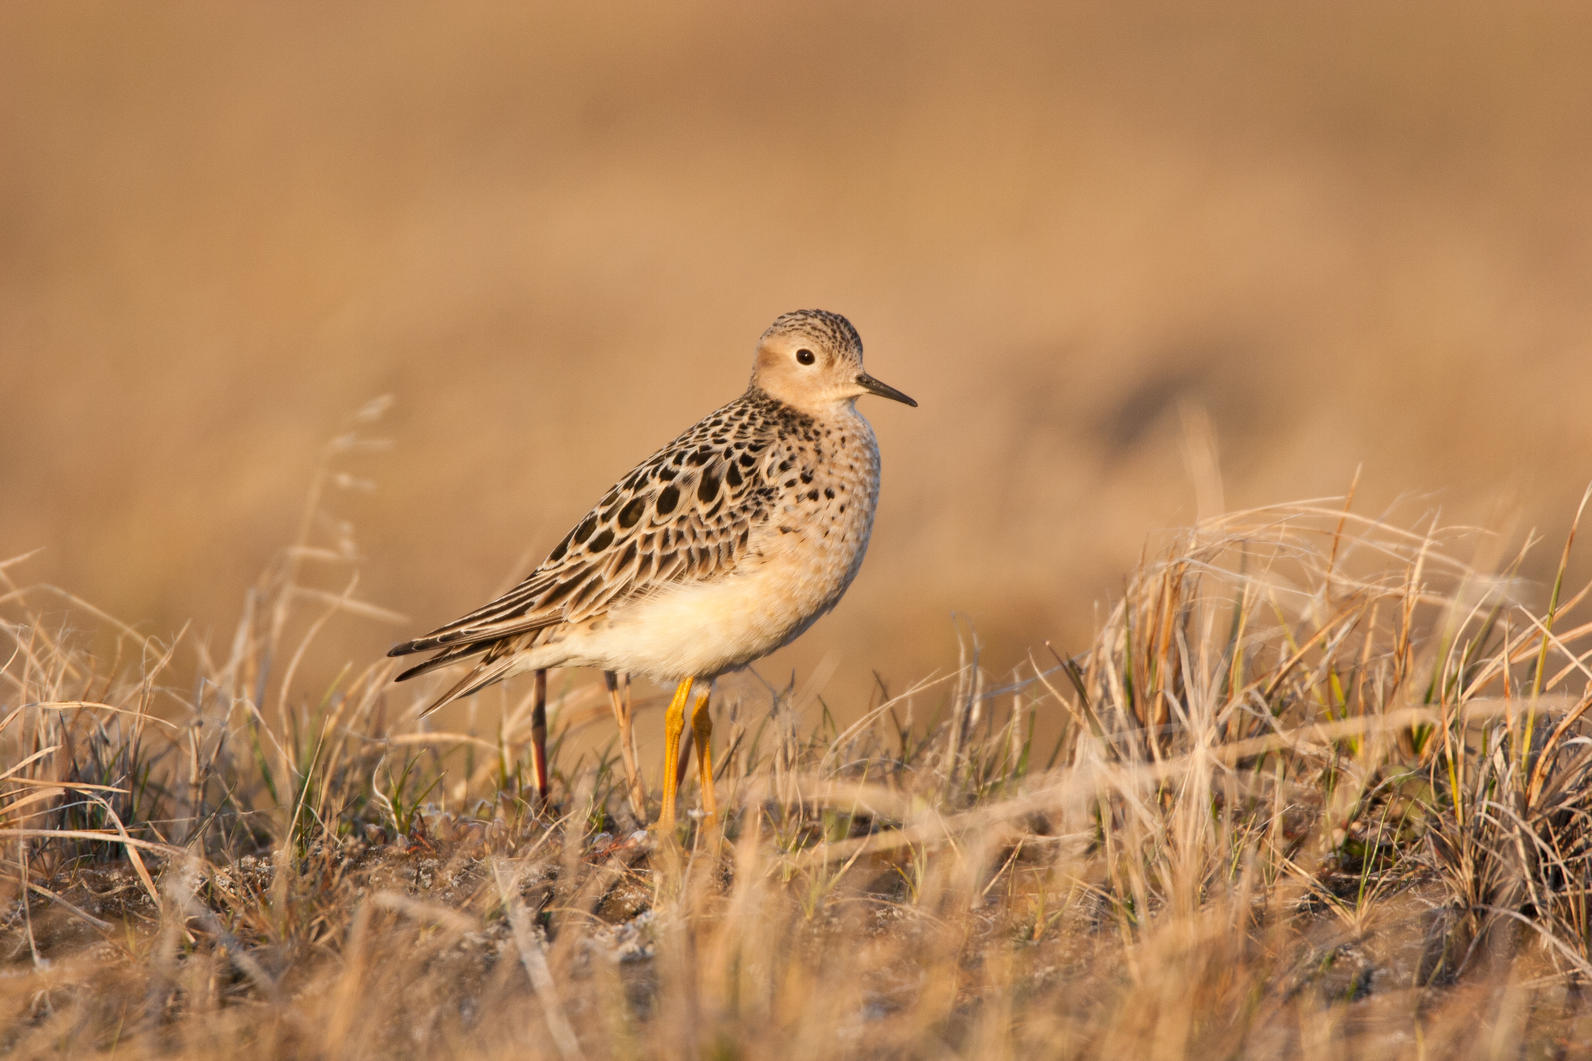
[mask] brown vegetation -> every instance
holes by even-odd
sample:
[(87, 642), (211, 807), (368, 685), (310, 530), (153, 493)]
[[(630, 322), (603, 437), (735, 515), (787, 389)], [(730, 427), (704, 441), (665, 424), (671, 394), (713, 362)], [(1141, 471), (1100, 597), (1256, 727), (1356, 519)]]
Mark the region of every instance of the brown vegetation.
[[(1564, 3), (1094, 4), (661, 4), (617, 10), (469, 4), (155, 6), (70, 1), (0, 6), (0, 888), (0, 1048), (16, 1055), (565, 1056), (1565, 1057), (1587, 1052), (1589, 873), (1587, 550), (1517, 546), (1565, 520), (1588, 476), (1592, 247), (1592, 8)], [(525, 688), (511, 683), (425, 725), (414, 718), (427, 690), (392, 689), (380, 653), (524, 574), (622, 468), (741, 387), (756, 331), (801, 304), (847, 312), (864, 334), (870, 366), (923, 402), (917, 411), (875, 410), (885, 481), (871, 556), (840, 610), (748, 676), (721, 683), (723, 842), (687, 827), (680, 855), (635, 834), (594, 675), (555, 678), (555, 805), (527, 801)], [(371, 402), (330, 448), (302, 516), (293, 504), (331, 424)], [(655, 743), (658, 697), (639, 689), (643, 748)], [(1257, 508), (1354, 483), (1354, 499)]]
[[(257, 1056), (819, 1056), (1119, 1057), (1566, 1056), (1592, 1032), (1582, 997), (1592, 975), (1592, 688), (1584, 589), (1536, 606), (1519, 599), (1518, 554), (1487, 575), (1457, 558), (1485, 536), (1363, 520), (1348, 504), (1315, 503), (1229, 515), (1180, 534), (1137, 570), (1082, 656), (1045, 655), (1001, 679), (968, 662), (946, 678), (878, 698), (849, 726), (786, 693), (772, 719), (731, 710), (719, 789), (729, 808), (722, 836), (688, 825), (684, 850), (635, 830), (610, 743), (587, 756), (567, 737), (587, 717), (577, 696), (556, 713), (554, 805), (534, 807), (526, 778), (527, 718), (512, 710), (489, 739), (417, 726), (425, 696), (390, 686), (385, 663), (314, 690), (297, 678), (296, 610), (323, 616), (357, 603), (303, 590), (304, 564), (344, 562), (301, 543), (259, 584), (226, 657), (206, 661), (191, 693), (166, 684), (171, 647), (120, 630), (124, 659), (111, 668), (84, 655), (53, 590), (12, 588), (6, 596), (5, 763), (0, 819), (5, 893), (2, 1043), (17, 1054), (211, 1055), (245, 1047)], [(1036, 742), (1036, 720), (1049, 715), (1060, 739)], [(69, 603), (74, 628), (93, 615)]]

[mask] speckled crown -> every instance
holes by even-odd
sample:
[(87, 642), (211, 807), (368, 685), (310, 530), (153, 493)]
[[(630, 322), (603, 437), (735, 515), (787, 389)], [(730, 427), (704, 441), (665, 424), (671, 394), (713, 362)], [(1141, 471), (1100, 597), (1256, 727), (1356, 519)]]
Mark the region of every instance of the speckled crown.
[(763, 334), (762, 341), (781, 335), (798, 335), (819, 338), (837, 350), (852, 349), (860, 356), (862, 349), (862, 342), (858, 333), (851, 323), (842, 315), (824, 310), (806, 309), (786, 313), (778, 317)]

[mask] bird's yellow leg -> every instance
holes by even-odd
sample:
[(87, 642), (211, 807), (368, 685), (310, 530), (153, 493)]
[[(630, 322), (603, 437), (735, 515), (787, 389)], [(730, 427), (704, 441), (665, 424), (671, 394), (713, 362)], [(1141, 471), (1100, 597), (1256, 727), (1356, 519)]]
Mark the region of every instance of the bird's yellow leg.
[(692, 717), (693, 733), (699, 769), (699, 781), (702, 805), (706, 823), (711, 826), (717, 823), (717, 807), (710, 742), (712, 727), (711, 717), (708, 708), (710, 691), (701, 694), (697, 701)]
[(662, 802), (656, 827), (660, 833), (672, 834), (676, 823), (676, 805), (678, 789), (677, 763), (680, 741), (684, 726), (684, 714), (693, 682), (693, 678), (687, 677), (680, 682), (673, 696), (665, 716), (665, 740)]

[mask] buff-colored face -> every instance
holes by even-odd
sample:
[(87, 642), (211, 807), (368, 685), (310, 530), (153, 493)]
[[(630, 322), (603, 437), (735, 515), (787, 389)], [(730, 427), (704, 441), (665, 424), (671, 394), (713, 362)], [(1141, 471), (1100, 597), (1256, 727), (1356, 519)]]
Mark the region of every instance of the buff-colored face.
[(916, 402), (901, 392), (877, 380), (863, 370), (861, 341), (852, 325), (840, 315), (818, 310), (802, 310), (780, 316), (760, 338), (754, 365), (752, 383), (770, 395), (801, 411), (820, 415), (869, 392), (916, 407)]

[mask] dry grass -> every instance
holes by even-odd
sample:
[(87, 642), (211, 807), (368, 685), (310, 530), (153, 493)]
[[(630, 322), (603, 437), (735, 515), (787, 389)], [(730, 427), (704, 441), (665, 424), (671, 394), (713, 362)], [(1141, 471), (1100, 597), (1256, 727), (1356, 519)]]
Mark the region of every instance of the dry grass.
[[(1579, 393), (1592, 386), (1590, 13), (1578, 6), (1180, 4), (673, 4), (625, 13), (497, 4), (156, 8), (83, 0), (0, 8), (0, 276), (0, 944), (0, 1051), (40, 1054), (563, 1055), (1569, 1056), (1585, 1051), (1589, 936), (1586, 550), (1506, 550), (1521, 525), (1559, 526), (1592, 457)], [(871, 366), (923, 405), (875, 414), (888, 468), (874, 552), (844, 608), (765, 667), (774, 691), (720, 697), (725, 842), (688, 833), (682, 859), (633, 837), (597, 681), (578, 675), (558, 686), (554, 808), (525, 801), (525, 704), (494, 692), (428, 728), (374, 659), (402, 633), (458, 613), (535, 559), (634, 458), (739, 388), (751, 338), (777, 313), (805, 303), (847, 311), (867, 338)], [(377, 392), (397, 395), (394, 455), (371, 460), (363, 421), (338, 441), (294, 533), (302, 469), (339, 411)], [(1442, 504), (1497, 536), (1387, 516), (1391, 491), (1448, 490)], [(1376, 473), (1355, 499), (1217, 515), (1267, 499), (1336, 491), (1362, 462)], [(1209, 518), (1135, 559), (1145, 528), (1191, 524)], [(978, 629), (953, 665), (946, 614)], [(902, 693), (890, 675), (939, 674)], [(405, 603), (405, 625), (366, 600)]]
[[(331, 689), (306, 687), (295, 669), (330, 614), (375, 614), (354, 599), (348, 556), (324, 545), (319, 496), (330, 469), (313, 490), (304, 533), (252, 590), (228, 653), (199, 659), (197, 686), (173, 688), (169, 661), (185, 646), (154, 643), (50, 587), (5, 585), (0, 841), (4, 867), (0, 1047), (19, 1056), (113, 1052), (119, 1056), (604, 1056), (1341, 1057), (1569, 1056), (1592, 1036), (1582, 995), (1592, 978), (1592, 689), (1585, 594), (1556, 586), (1546, 606), (1525, 600), (1517, 555), (1481, 568), (1487, 534), (1364, 519), (1343, 499), (1231, 514), (1179, 534), (1138, 567), (1082, 655), (1043, 654), (1012, 676), (992, 677), (968, 659), (949, 675), (864, 706), (851, 726), (787, 690), (773, 718), (722, 718), (721, 794), (730, 808), (722, 837), (689, 825), (682, 850), (636, 833), (611, 753), (579, 753), (569, 737), (585, 711), (579, 694), (564, 701), (553, 807), (536, 809), (524, 790), (527, 719), (510, 709), (495, 733), (430, 733), (414, 717), (425, 696), (389, 686), (387, 662), (348, 670)], [(94, 659), (81, 646), (110, 632), (123, 651)]]

